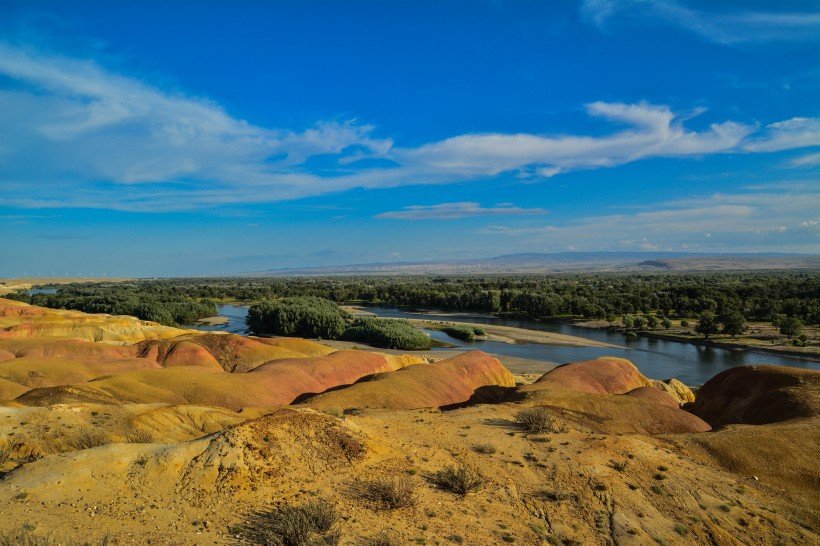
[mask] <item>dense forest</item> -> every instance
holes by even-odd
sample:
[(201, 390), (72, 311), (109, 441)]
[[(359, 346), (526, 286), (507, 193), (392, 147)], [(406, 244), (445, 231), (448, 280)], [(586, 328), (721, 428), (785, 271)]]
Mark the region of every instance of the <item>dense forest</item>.
[(103, 283), (62, 285), (56, 294), (36, 294), (29, 296), (28, 292), (18, 292), (5, 295), (4, 297), (50, 308), (77, 310), (90, 313), (104, 313), (118, 315), (129, 315), (171, 326), (190, 324), (201, 318), (215, 315), (217, 311), (216, 304), (208, 299), (185, 294), (178, 291), (157, 290), (153, 283), (141, 282), (132, 283)]
[(574, 274), (525, 276), (445, 277), (220, 278), (160, 279), (110, 283), (60, 285), (56, 294), (12, 294), (15, 298), (48, 307), (74, 309), (92, 312), (125, 313), (168, 324), (190, 322), (195, 318), (213, 314), (213, 301), (235, 301), (254, 302), (292, 296), (317, 296), (336, 302), (354, 302), (437, 309), (480, 311), (536, 319), (562, 317), (602, 319), (638, 314), (677, 318), (693, 318), (709, 312), (721, 317), (739, 316), (746, 320), (767, 321), (795, 318), (806, 324), (818, 324), (820, 320), (820, 276), (815, 273), (763, 273), (631, 274)]

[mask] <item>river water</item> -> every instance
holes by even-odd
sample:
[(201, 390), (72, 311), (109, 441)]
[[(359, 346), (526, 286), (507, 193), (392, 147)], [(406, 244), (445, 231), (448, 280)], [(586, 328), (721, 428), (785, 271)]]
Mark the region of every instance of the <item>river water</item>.
[[(674, 377), (691, 386), (700, 385), (721, 371), (735, 366), (754, 364), (771, 364), (820, 370), (820, 362), (735, 350), (724, 349), (643, 337), (627, 337), (619, 333), (562, 324), (543, 323), (529, 320), (505, 319), (488, 316), (446, 317), (386, 307), (370, 307), (366, 309), (380, 317), (393, 318), (407, 318), (436, 321), (448, 320), (509, 326), (576, 336), (620, 346), (623, 348), (575, 347), (565, 347), (536, 344), (511, 344), (487, 341), (466, 342), (452, 338), (439, 331), (426, 330), (433, 338), (455, 345), (501, 355), (558, 363), (576, 362), (606, 356), (626, 358), (633, 362), (644, 375), (658, 379)], [(223, 331), (241, 334), (247, 333), (244, 321), (249, 307), (225, 304), (218, 306), (219, 314), (229, 319), (228, 324), (216, 326), (200, 326), (195, 328), (204, 331)]]

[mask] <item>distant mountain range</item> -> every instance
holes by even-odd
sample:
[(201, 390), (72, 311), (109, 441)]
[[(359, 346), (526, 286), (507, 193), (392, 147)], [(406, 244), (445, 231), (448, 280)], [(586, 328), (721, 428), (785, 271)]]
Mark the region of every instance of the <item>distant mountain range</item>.
[(706, 254), (671, 252), (563, 252), (559, 253), (518, 253), (483, 259), (355, 264), (318, 267), (273, 269), (249, 274), (255, 276), (346, 275), (425, 275), (448, 274), (537, 273), (581, 272), (632, 272), (766, 270), (820, 270), (820, 255), (772, 253), (759, 254), (725, 253)]

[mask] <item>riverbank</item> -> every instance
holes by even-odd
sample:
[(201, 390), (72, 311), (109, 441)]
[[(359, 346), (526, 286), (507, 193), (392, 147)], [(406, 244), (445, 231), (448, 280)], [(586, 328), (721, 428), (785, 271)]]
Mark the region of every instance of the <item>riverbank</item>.
[[(707, 340), (692, 334), (693, 327), (682, 327), (679, 320), (675, 320), (670, 329), (662, 331), (655, 330), (636, 333), (642, 337), (736, 351), (745, 351), (776, 356), (781, 356), (811, 361), (820, 362), (820, 328), (805, 327), (805, 332), (809, 339), (807, 347), (793, 346), (786, 337), (779, 334), (776, 327), (767, 323), (750, 323), (746, 334), (733, 339), (726, 335), (713, 335), (711, 339)], [(567, 324), (581, 328), (601, 330), (614, 330), (615, 328), (605, 321), (552, 320), (550, 322)]]
[(462, 325), (482, 328), (487, 333), (486, 337), (476, 338), (481, 340), (512, 344), (536, 344), (567, 347), (594, 347), (623, 349), (624, 347), (577, 336), (525, 329), (518, 327), (496, 325), (481, 323), (442, 321), (434, 321), (418, 319), (408, 319), (410, 323), (418, 328), (440, 330), (452, 325)]

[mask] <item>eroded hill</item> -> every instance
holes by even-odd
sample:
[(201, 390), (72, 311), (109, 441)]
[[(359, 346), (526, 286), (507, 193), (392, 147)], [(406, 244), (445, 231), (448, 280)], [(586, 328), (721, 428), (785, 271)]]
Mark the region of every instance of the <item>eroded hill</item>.
[(293, 339), (263, 339), (169, 329), (134, 319), (43, 310), (0, 300), (0, 504), (0, 531), (8, 538), (21, 531), (70, 544), (99, 543), (107, 536), (111, 544), (227, 544), (276, 543), (277, 523), (320, 506), (339, 517), (329, 524), (324, 543), (357, 544), (805, 544), (818, 542), (818, 373), (782, 368), (738, 369), (736, 378), (719, 376), (702, 387), (696, 397), (681, 383), (648, 380), (625, 359), (603, 359), (561, 366), (528, 385), (515, 385), (511, 374), (495, 359), (477, 351), (434, 363), (415, 356), (395, 356), (351, 350), (335, 351), (318, 343)]

